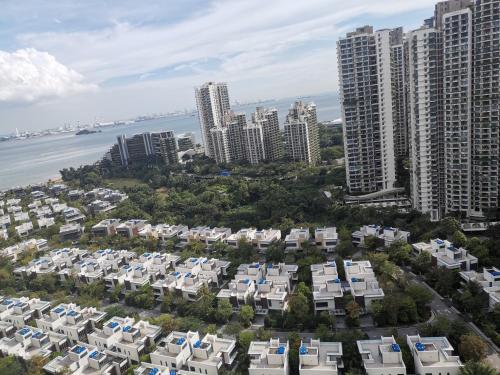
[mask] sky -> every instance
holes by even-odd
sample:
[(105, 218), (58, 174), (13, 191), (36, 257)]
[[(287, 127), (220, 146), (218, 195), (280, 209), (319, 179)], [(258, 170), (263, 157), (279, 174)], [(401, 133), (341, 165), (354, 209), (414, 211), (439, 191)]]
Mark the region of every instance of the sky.
[(140, 115), (195, 108), (194, 88), (207, 81), (228, 81), (231, 100), (246, 101), (307, 95), (338, 91), (336, 52), (336, 40), (345, 33), (365, 24), (373, 25), (376, 29), (403, 26), (408, 30), (419, 27), (425, 18), (432, 16), (435, 0), (121, 0), (0, 0), (0, 134), (12, 133), (15, 129), (32, 130), (56, 127), (66, 124), (87, 123), (125, 119)]

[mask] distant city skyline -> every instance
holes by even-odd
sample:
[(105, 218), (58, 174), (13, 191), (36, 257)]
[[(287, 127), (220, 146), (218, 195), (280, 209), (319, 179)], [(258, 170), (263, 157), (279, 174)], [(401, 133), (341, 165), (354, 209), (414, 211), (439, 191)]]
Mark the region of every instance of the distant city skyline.
[(306, 2), (272, 1), (229, 1), (219, 0), (151, 1), (146, 4), (129, 1), (111, 2), (65, 0), (56, 4), (33, 0), (18, 2), (7, 0), (2, 3), (0, 35), (0, 134), (11, 133), (14, 129), (37, 130), (75, 122), (88, 123), (96, 118), (105, 120), (129, 118), (137, 115), (195, 108), (193, 88), (203, 81), (224, 81), (232, 84), (232, 100), (245, 101), (308, 95), (338, 90), (335, 43), (345, 31), (361, 25), (417, 27), (423, 18), (430, 14), (436, 1), (387, 0), (381, 3), (365, 0), (350, 1), (314, 0)]

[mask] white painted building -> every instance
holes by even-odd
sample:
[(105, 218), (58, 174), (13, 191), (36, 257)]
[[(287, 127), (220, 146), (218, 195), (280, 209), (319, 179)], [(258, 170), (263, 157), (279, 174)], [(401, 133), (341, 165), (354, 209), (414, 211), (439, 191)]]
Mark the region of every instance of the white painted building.
[(345, 276), (349, 284), (350, 292), (354, 299), (364, 311), (367, 311), (373, 301), (383, 299), (385, 295), (377, 280), (370, 262), (365, 260), (361, 261), (344, 260), (344, 264)]
[(357, 343), (358, 350), (363, 363), (363, 368), (367, 375), (407, 375), (406, 368), (404, 363), (400, 346), (396, 342), (395, 338), (391, 336), (389, 337), (381, 337), (380, 339), (366, 340), (358, 340)]
[(271, 339), (268, 341), (251, 341), (248, 351), (248, 355), (250, 359), (250, 364), (248, 369), (249, 375), (288, 375), (289, 373), (288, 355), (289, 349), (289, 342), (282, 342), (278, 339)]
[(343, 291), (341, 281), (339, 278), (337, 268), (335, 261), (322, 264), (317, 264), (311, 265), (313, 301), (316, 315), (322, 311), (326, 311), (333, 314), (344, 314), (343, 297)]
[(416, 375), (459, 375), (463, 366), (458, 355), (454, 355), (454, 350), (446, 337), (420, 337), (419, 335), (413, 336), (407, 335), (407, 344), (411, 351), (414, 361)]
[(338, 375), (343, 368), (342, 355), (342, 342), (322, 342), (318, 339), (316, 340), (312, 339), (308, 342), (302, 341), (299, 350), (299, 375)]

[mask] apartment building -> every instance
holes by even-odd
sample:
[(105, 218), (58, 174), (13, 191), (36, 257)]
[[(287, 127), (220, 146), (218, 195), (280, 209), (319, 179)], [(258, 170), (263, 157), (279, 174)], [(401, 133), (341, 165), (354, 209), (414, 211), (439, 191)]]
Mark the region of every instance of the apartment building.
[(188, 132), (184, 134), (177, 137), (177, 140), (178, 150), (182, 152), (194, 149), (196, 144), (195, 137), (194, 133)]
[(161, 131), (159, 132), (147, 132), (140, 134), (136, 134), (131, 137), (127, 137), (124, 135), (117, 136), (117, 143), (113, 145), (108, 154), (108, 157), (114, 165), (127, 167), (131, 164), (137, 164), (153, 162), (161, 162), (167, 165), (178, 163), (177, 150), (177, 146), (175, 136), (173, 131)]
[(459, 273), (462, 279), (466, 282), (474, 282), (480, 285), (485, 293), (488, 294), (489, 300), (489, 309), (492, 310), (494, 309), (496, 305), (500, 304), (500, 270), (494, 266), (490, 268), (484, 268), (482, 273), (479, 273), (473, 270), (469, 271), (462, 271)]
[(296, 101), (291, 107), (285, 121), (284, 128), (285, 150), (286, 157), (293, 161), (304, 162), (310, 164), (316, 164), (320, 161), (319, 144), (319, 137), (317, 124), (316, 105), (313, 103), (305, 104), (300, 101)]
[(27, 325), (30, 320), (40, 318), (44, 313), (50, 309), (50, 302), (41, 300), (37, 298), (32, 298), (32, 299), (25, 297), (16, 298), (0, 297), (0, 320), (4, 322), (12, 324), (15, 328), (21, 328)]
[(323, 264), (317, 264), (311, 265), (313, 301), (315, 314), (325, 311), (337, 315), (341, 315), (345, 313), (343, 302), (343, 290), (341, 281), (339, 277), (335, 261), (331, 261)]
[(252, 115), (252, 124), (260, 129), (262, 134), (264, 155), (265, 160), (273, 161), (281, 159), (283, 156), (283, 144), (279, 126), (278, 110), (274, 108), (268, 109), (270, 108), (257, 107), (255, 112)]
[(439, 267), (444, 267), (448, 269), (456, 269), (465, 271), (476, 270), (478, 265), (478, 259), (472, 255), (464, 248), (454, 246), (450, 241), (438, 239), (434, 239), (427, 243), (422, 242), (413, 244), (412, 247), (417, 254), (419, 254), (423, 251), (430, 253), (432, 257), (432, 264)]
[(95, 237), (101, 237), (112, 236), (116, 234), (116, 230), (117, 228), (120, 224), (120, 219), (105, 219), (94, 225), (91, 230), (91, 234)]
[(224, 117), (227, 112), (230, 111), (230, 105), (227, 84), (223, 83), (208, 82), (195, 89), (195, 94), (202, 137), (202, 141), (206, 156), (216, 159), (216, 154), (213, 135), (211, 133), (211, 129), (220, 129), (224, 127)]
[(99, 324), (103, 322), (106, 313), (98, 310), (93, 307), (81, 307), (75, 304), (60, 304), (46, 313), (40, 314), (35, 321), (37, 327), (45, 332), (55, 332), (65, 335), (72, 344), (82, 341), (87, 341), (87, 335), (96, 329)]
[(285, 238), (285, 251), (296, 250), (301, 250), (304, 243), (310, 243), (310, 232), (308, 228), (293, 228), (290, 232)]
[(254, 123), (246, 125), (243, 129), (243, 136), (245, 144), (246, 154), (246, 159), (249, 163), (254, 165), (266, 160), (265, 146), (264, 137), (264, 132), (262, 126)]
[(465, 5), (460, 9), (444, 13), (440, 19), (443, 38), (443, 113), (444, 137), (446, 141), (444, 145), (445, 161), (445, 212), (450, 213), (461, 213), (466, 216), (470, 216), (471, 178), (471, 158), (472, 144), (470, 137), (472, 130), (472, 73), (473, 69), (472, 44), (473, 37), (472, 22), (472, 9), (468, 6), (472, 4), (472, 0), (461, 2)]
[(363, 368), (367, 375), (407, 375), (406, 368), (403, 360), (400, 346), (396, 342), (393, 336), (370, 340), (358, 340), (357, 343), (358, 350), (363, 363)]
[(459, 375), (463, 366), (458, 355), (454, 355), (454, 350), (446, 337), (420, 337), (420, 335), (411, 336), (407, 335), (407, 344), (410, 349), (414, 360), (415, 368), (415, 373), (419, 375), (441, 375), (439, 374)]
[(302, 341), (299, 350), (299, 375), (320, 375), (324, 374), (333, 375), (339, 375), (343, 369), (342, 352), (342, 342), (322, 342), (318, 339), (310, 339), (309, 343)]
[(377, 280), (370, 262), (368, 261), (360, 261), (344, 260), (344, 267), (346, 280), (348, 281), (351, 294), (354, 299), (365, 312), (367, 311), (373, 301), (383, 299), (385, 295)]
[(271, 339), (268, 341), (251, 341), (248, 351), (248, 355), (250, 358), (250, 364), (248, 369), (249, 375), (288, 375), (289, 373), (288, 357), (289, 349), (289, 345), (288, 341), (283, 343), (278, 339)]
[(245, 129), (247, 126), (245, 113), (236, 113), (230, 110), (225, 116), (225, 122), (227, 129), (227, 145), (228, 149), (226, 153), (228, 157), (227, 162), (239, 162), (247, 160), (247, 142), (245, 136)]
[(396, 178), (395, 168), (396, 156), (405, 155), (406, 145), (405, 89), (405, 73), (403, 35), (402, 28), (380, 30), (375, 32), (371, 26), (363, 26), (347, 34), (337, 42), (337, 52), (340, 86), (340, 97), (342, 108), (342, 118), (345, 129), (344, 135), (346, 170), (349, 191), (355, 193), (367, 193), (393, 188)]
[(407, 243), (411, 232), (404, 231), (397, 228), (389, 227), (383, 227), (379, 225), (371, 224), (373, 225), (365, 225), (361, 227), (359, 231), (354, 231), (352, 234), (352, 243), (355, 245), (359, 245), (363, 246), (367, 237), (374, 237), (380, 240), (384, 247), (389, 247), (392, 243), (400, 241)]
[(472, 151), (472, 201), (471, 216), (488, 217), (489, 212), (499, 207), (499, 171), (500, 167), (499, 163), (500, 123), (497, 94), (500, 83), (500, 68), (498, 64), (498, 46), (500, 35), (500, 30), (497, 25), (500, 8), (499, 0), (475, 0), (473, 10), (473, 36), (474, 40), (472, 53), (473, 59), (472, 98), (473, 103), (472, 120), (473, 124), (472, 135), (473, 144)]
[(335, 227), (324, 227), (322, 228), (316, 228), (314, 234), (314, 241), (318, 249), (328, 252), (334, 252), (336, 247), (338, 243), (338, 234)]

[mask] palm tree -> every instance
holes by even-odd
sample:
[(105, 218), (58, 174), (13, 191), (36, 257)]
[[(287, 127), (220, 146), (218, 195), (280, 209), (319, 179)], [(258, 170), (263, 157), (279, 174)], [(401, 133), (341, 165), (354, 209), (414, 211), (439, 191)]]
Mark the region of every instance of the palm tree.
[(465, 364), (465, 365), (461, 370), (460, 374), (463, 375), (498, 375), (497, 371), (484, 362), (478, 362), (470, 361)]

